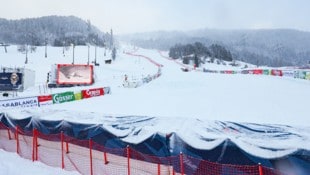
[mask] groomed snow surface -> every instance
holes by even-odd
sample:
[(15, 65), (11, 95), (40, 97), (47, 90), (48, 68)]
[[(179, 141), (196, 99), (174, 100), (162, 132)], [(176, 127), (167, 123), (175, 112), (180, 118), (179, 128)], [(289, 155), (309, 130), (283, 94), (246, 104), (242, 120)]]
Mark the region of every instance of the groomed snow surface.
[[(155, 50), (136, 49), (132, 46), (124, 45), (118, 50), (117, 60), (109, 64), (104, 64), (104, 60), (111, 57), (108, 51), (105, 57), (103, 48), (97, 49), (97, 61), (101, 66), (95, 67), (96, 81), (92, 87), (79, 87), (42, 90), (52, 63), (71, 64), (73, 60), (71, 47), (65, 53), (65, 57), (62, 53), (62, 47), (48, 47), (48, 58), (44, 58), (44, 47), (38, 47), (36, 52), (28, 55), (29, 63), (25, 65), (25, 54), (19, 53), (16, 46), (8, 46), (8, 53), (4, 53), (4, 50), (0, 50), (0, 60), (1, 66), (12, 67), (25, 67), (36, 71), (36, 85), (21, 93), (17, 93), (19, 97), (26, 96), (34, 96), (62, 92), (69, 90), (78, 91), (85, 88), (110, 86), (112, 94), (89, 99), (37, 108), (12, 109), (0, 108), (1, 112), (6, 112), (11, 116), (18, 118), (33, 116), (43, 119), (52, 120), (62, 119), (75, 122), (85, 123), (102, 124), (108, 128), (113, 124), (128, 125), (130, 129), (123, 131), (111, 130), (114, 134), (125, 136), (124, 141), (137, 143), (155, 132), (166, 133), (174, 132), (181, 136), (184, 140), (197, 148), (208, 147), (199, 137), (216, 138), (218, 142), (226, 138), (229, 138), (249, 153), (267, 157), (277, 157), (300, 148), (309, 150), (310, 140), (310, 119), (309, 115), (310, 81), (290, 78), (259, 75), (244, 75), (238, 74), (230, 75), (205, 73), (198, 71), (183, 72), (180, 65), (163, 57)], [(295, 137), (280, 141), (268, 136), (239, 135), (234, 133), (220, 134), (216, 132), (205, 132), (208, 127), (218, 128), (217, 121), (241, 122), (274, 125), (282, 127), (285, 131), (303, 136), (299, 138)], [(1, 157), (9, 157), (1, 162), (0, 171), (9, 174), (21, 174), (16, 170), (16, 163), (29, 169), (29, 174), (50, 174), (56, 174), (67, 173), (57, 169), (48, 167), (29, 161), (23, 161), (10, 153), (6, 153), (0, 150)], [(129, 77), (129, 81), (138, 81), (142, 78), (157, 73), (158, 67), (143, 58), (131, 56), (124, 53), (133, 51), (137, 54), (148, 56), (165, 67), (161, 68), (162, 76), (137, 88), (125, 88), (122, 85), (125, 73)], [(87, 47), (77, 46), (75, 50), (75, 64), (87, 64)], [(147, 122), (138, 123), (132, 118), (122, 121), (118, 120), (117, 116), (145, 116), (153, 118)], [(261, 152), (256, 146), (283, 148), (283, 152), (279, 153)], [(203, 67), (210, 69), (236, 69), (229, 66), (219, 66), (215, 64), (207, 64)], [(142, 133), (137, 136), (130, 135), (136, 129), (142, 129)], [(90, 62), (94, 60), (94, 48), (91, 48)], [(254, 146), (247, 142), (256, 142)], [(279, 125), (288, 125), (294, 127), (288, 127)], [(26, 170), (23, 174), (27, 174)]]

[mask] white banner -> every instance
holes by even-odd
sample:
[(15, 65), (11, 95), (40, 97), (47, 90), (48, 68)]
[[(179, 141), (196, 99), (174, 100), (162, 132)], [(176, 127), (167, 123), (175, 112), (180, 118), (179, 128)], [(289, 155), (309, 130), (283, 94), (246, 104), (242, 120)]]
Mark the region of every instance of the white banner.
[(30, 97), (26, 98), (13, 99), (7, 100), (1, 100), (0, 103), (0, 108), (13, 107), (38, 107), (38, 98), (36, 97)]

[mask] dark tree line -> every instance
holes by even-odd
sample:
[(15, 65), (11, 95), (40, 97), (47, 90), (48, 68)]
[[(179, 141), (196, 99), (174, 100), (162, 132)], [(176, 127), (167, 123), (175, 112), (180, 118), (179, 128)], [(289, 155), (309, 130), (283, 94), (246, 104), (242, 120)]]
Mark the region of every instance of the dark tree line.
[(208, 47), (203, 44), (199, 42), (195, 42), (194, 44), (188, 44), (184, 45), (178, 44), (174, 46), (169, 49), (169, 57), (176, 59), (182, 59), (183, 63), (185, 64), (189, 64), (190, 60), (193, 60), (195, 65), (199, 66), (201, 62), (205, 62), (204, 61), (207, 57), (211, 57), (212, 59), (216, 58), (222, 60), (228, 61), (232, 61), (233, 60), (231, 52), (228, 50), (223, 46), (216, 44), (212, 44), (212, 45)]
[(73, 16), (48, 16), (46, 17), (34, 18), (30, 18), (18, 20), (12, 20), (0, 19), (0, 42), (11, 44), (25, 45), (40, 46), (47, 44), (55, 46), (69, 46), (70, 44), (79, 45), (84, 45), (89, 44), (102, 46), (106, 43), (111, 43), (106, 41), (111, 38), (109, 33), (104, 33), (94, 26), (89, 22)]

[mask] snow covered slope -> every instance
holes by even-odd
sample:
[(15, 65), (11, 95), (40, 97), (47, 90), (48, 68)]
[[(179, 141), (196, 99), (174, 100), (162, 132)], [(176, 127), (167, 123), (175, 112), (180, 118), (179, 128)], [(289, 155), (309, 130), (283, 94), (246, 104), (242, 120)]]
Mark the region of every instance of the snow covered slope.
[[(309, 150), (310, 138), (309, 132), (310, 122), (308, 104), (310, 93), (310, 82), (305, 80), (259, 75), (237, 75), (209, 74), (195, 71), (187, 72), (180, 71), (181, 66), (160, 56), (156, 50), (149, 50), (139, 49), (135, 53), (147, 56), (159, 63), (164, 65), (162, 69), (162, 76), (157, 79), (137, 88), (126, 88), (122, 86), (124, 75), (128, 75), (130, 81), (137, 81), (146, 76), (155, 74), (159, 69), (145, 59), (124, 54), (124, 50), (130, 52), (134, 49), (130, 46), (123, 46), (119, 51), (116, 61), (109, 65), (104, 65), (104, 60), (109, 58), (110, 52), (105, 58), (103, 49), (97, 49), (97, 61), (101, 66), (95, 67), (96, 77), (96, 82), (93, 87), (111, 86), (112, 94), (100, 97), (38, 108), (14, 109), (1, 108), (0, 112), (5, 112), (16, 118), (35, 116), (41, 119), (52, 120), (64, 119), (70, 121), (94, 124), (103, 124), (117, 135), (122, 135), (125, 142), (139, 143), (152, 134), (158, 132), (165, 134), (176, 133), (187, 143), (196, 148), (211, 148), (219, 144), (225, 139), (229, 139), (240, 147), (250, 153), (261, 157), (270, 158), (280, 157), (300, 149)], [(17, 95), (22, 96), (28, 96), (65, 91), (69, 88), (51, 89), (44, 92), (39, 87), (43, 85), (46, 80), (46, 75), (52, 63), (72, 63), (72, 50), (67, 50), (64, 58), (62, 54), (62, 48), (48, 48), (48, 58), (44, 58), (44, 47), (39, 47), (36, 53), (29, 54), (29, 64), (24, 65), (25, 54), (16, 53), (16, 47), (10, 46), (7, 54), (0, 51), (0, 60), (1, 66), (23, 66), (36, 71), (36, 86), (28, 89), (24, 92)], [(256, 123), (250, 125), (256, 130), (269, 131), (271, 127), (276, 127), (284, 133), (292, 133), (300, 137), (291, 136), (278, 138), (268, 134), (254, 135), (247, 130), (242, 129), (242, 123), (239, 127), (236, 122)], [(75, 47), (75, 63), (87, 63), (87, 47)], [(147, 116), (153, 119), (148, 122), (135, 123), (133, 118), (119, 120), (119, 116)], [(255, 148), (267, 147), (272, 148), (282, 149), (285, 151), (274, 153)], [(220, 122), (228, 121), (224, 124), (231, 126), (228, 132), (216, 132), (225, 129)], [(117, 130), (111, 125), (125, 125), (130, 129), (124, 130)], [(218, 141), (209, 144), (200, 138), (214, 138)], [(69, 89), (77, 91), (85, 87), (75, 87)], [(140, 135), (132, 135), (137, 130), (141, 130)], [(91, 49), (91, 61), (95, 58)], [(268, 127), (258, 124), (268, 124)], [(230, 132), (235, 130), (244, 132)], [(294, 126), (292, 128), (285, 125)], [(257, 143), (254, 147), (252, 143)], [(216, 65), (210, 65), (212, 68)]]

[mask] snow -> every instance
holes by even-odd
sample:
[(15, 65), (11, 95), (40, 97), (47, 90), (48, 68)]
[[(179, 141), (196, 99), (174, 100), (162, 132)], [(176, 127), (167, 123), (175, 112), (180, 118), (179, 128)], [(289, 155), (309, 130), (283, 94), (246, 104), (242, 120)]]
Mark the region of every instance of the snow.
[(29, 175), (43, 175), (41, 174), (48, 175), (56, 175), (54, 174), (63, 175), (76, 175), (79, 173), (66, 171), (59, 168), (54, 168), (37, 161), (35, 162), (30, 161), (32, 160), (27, 160), (22, 158), (15, 153), (9, 153), (0, 149), (0, 153), (2, 160), (1, 162), (0, 160), (0, 170), (1, 174), (16, 175), (22, 174)]
[[(91, 87), (111, 87), (112, 94), (73, 102), (41, 107), (17, 109), (0, 108), (1, 112), (6, 112), (11, 116), (18, 118), (33, 116), (48, 120), (65, 120), (83, 123), (101, 124), (112, 133), (119, 136), (124, 136), (124, 141), (138, 143), (144, 140), (154, 133), (168, 134), (173, 132), (178, 134), (183, 140), (197, 148), (210, 149), (218, 145), (228, 138), (250, 154), (270, 158), (280, 157), (301, 148), (309, 150), (310, 136), (310, 123), (308, 103), (310, 95), (310, 81), (290, 78), (261, 75), (249, 75), (235, 74), (231, 75), (206, 73), (199, 71), (182, 72), (180, 65), (163, 57), (155, 50), (138, 49), (135, 54), (144, 55), (163, 65), (161, 69), (162, 76), (137, 88), (126, 88), (122, 86), (124, 75), (128, 75), (129, 81), (138, 81), (147, 76), (156, 74), (159, 68), (144, 58), (127, 55), (123, 52), (133, 52), (133, 46), (123, 45), (118, 52), (116, 61), (111, 64), (104, 64), (104, 60), (109, 59), (111, 54), (103, 55), (105, 49), (97, 48), (97, 61), (101, 66), (95, 67), (96, 77), (96, 83)], [(42, 88), (46, 81), (47, 74), (52, 64), (58, 63), (65, 64), (72, 64), (72, 47), (62, 56), (62, 47), (48, 47), (48, 58), (44, 58), (44, 47), (38, 47), (37, 52), (28, 54), (29, 64), (24, 65), (25, 55), (17, 52), (16, 46), (9, 46), (7, 54), (0, 50), (0, 60), (1, 66), (17, 67), (22, 66), (36, 71), (36, 85), (17, 95), (21, 97), (32, 96), (62, 92), (69, 90), (78, 91), (89, 87), (81, 87), (50, 89), (43, 92)], [(216, 132), (224, 129), (219, 121), (224, 122), (240, 131), (242, 127), (235, 126), (232, 122), (244, 122), (256, 129), (269, 130), (274, 127), (284, 132), (293, 133), (302, 137), (290, 137), (284, 140), (268, 132), (258, 135), (246, 132)], [(87, 47), (79, 46), (75, 48), (75, 64), (87, 64)], [(228, 70), (237, 69), (227, 65), (205, 64), (205, 68), (220, 70)], [(13, 166), (8, 162), (14, 162), (16, 158), (11, 154), (0, 151), (1, 156), (12, 156), (11, 160), (6, 161), (2, 167)], [(267, 150), (259, 149), (259, 147), (276, 148), (282, 148), (282, 151), (274, 152)], [(118, 130), (111, 125), (128, 126), (127, 130)], [(214, 138), (214, 142), (205, 142), (202, 138)], [(38, 163), (30, 164), (37, 168), (41, 167)], [(94, 54), (92, 48), (90, 58), (94, 60)], [(5, 171), (13, 171), (6, 174), (16, 174), (13, 169)], [(132, 134), (141, 129), (138, 135)], [(269, 124), (265, 127), (258, 124)], [(54, 172), (53, 168), (47, 172)]]

